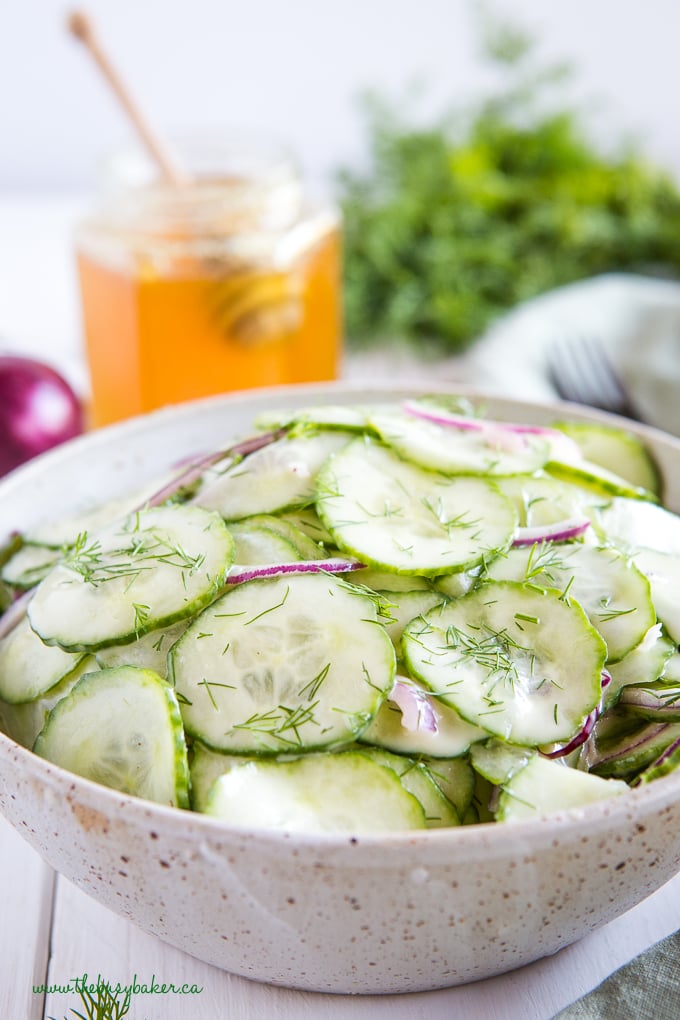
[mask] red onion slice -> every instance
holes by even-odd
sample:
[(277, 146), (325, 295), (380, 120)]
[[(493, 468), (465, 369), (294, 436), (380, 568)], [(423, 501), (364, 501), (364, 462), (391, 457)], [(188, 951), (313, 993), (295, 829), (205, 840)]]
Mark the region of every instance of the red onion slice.
[(397, 678), (388, 699), (395, 703), (399, 708), (402, 714), (402, 726), (410, 732), (423, 731), (431, 733), (437, 733), (438, 729), (435, 711), (426, 693), (405, 679)]
[(429, 407), (414, 400), (405, 400), (401, 406), (407, 413), (442, 426), (450, 426), (466, 431), (485, 433), (495, 445), (502, 446), (501, 435), (520, 437), (527, 435), (542, 437), (549, 441), (553, 458), (571, 462), (583, 460), (583, 455), (577, 443), (570, 437), (559, 430), (546, 426), (473, 418), (441, 408)]
[[(556, 748), (549, 752), (541, 752), (545, 758), (557, 758), (566, 756), (584, 744), (588, 740), (592, 733), (594, 726), (600, 715), (603, 708), (602, 699), (599, 705), (587, 716), (580, 731), (566, 744)], [(607, 670), (602, 670), (601, 677), (601, 689), (602, 691), (611, 683), (612, 678)]]
[(581, 535), (590, 527), (590, 519), (580, 514), (554, 523), (529, 527), (518, 527), (513, 541), (513, 546), (521, 546), (530, 545), (546, 541), (559, 542), (568, 541)]
[(310, 573), (330, 573), (334, 574), (350, 572), (364, 568), (365, 564), (355, 561), (338, 558), (331, 558), (323, 560), (311, 560), (297, 561), (279, 564), (233, 566), (226, 579), (227, 584), (236, 584), (255, 579), (289, 574)]

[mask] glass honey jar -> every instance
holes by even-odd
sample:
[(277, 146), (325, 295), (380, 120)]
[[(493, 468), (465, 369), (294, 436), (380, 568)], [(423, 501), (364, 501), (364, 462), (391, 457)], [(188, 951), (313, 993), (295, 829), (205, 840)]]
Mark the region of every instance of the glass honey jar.
[(330, 380), (337, 377), (341, 348), (340, 223), (334, 207), (309, 201), (294, 161), (274, 147), (212, 138), (177, 141), (175, 149), (188, 177), (181, 184), (163, 182), (141, 150), (119, 153), (108, 165), (99, 208), (78, 226), (76, 243), (86, 349), (91, 381), (91, 426), (96, 427), (160, 407), (209, 395), (263, 386)]

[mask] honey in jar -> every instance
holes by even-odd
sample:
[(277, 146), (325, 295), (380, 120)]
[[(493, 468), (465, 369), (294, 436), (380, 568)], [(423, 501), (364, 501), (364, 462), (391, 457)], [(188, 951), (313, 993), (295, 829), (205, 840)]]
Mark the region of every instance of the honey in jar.
[(167, 405), (217, 393), (281, 384), (331, 380), (337, 376), (341, 340), (339, 220), (334, 208), (308, 202), (293, 162), (269, 150), (212, 141), (187, 143), (179, 148), (192, 175), (185, 185), (169, 185), (155, 180), (141, 153), (117, 158), (100, 210), (81, 224), (76, 238), (86, 347), (91, 383), (91, 425), (99, 426)]

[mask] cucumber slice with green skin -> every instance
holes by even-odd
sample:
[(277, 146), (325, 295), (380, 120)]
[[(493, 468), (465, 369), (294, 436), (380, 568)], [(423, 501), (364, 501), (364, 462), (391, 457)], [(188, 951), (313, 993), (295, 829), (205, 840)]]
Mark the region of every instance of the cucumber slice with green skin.
[(477, 744), (472, 748), (470, 757), (473, 769), (494, 785), (501, 786), (509, 782), (516, 773), (525, 768), (537, 753), (534, 748), (511, 745), (493, 738), (485, 742)]
[(274, 430), (278, 428), (300, 429), (304, 428), (340, 430), (364, 432), (368, 426), (368, 410), (353, 405), (319, 405), (296, 410), (271, 411), (258, 416), (255, 423), (257, 428), (267, 430)]
[(26, 615), (0, 642), (0, 699), (12, 704), (18, 704), (33, 701), (49, 691), (72, 673), (84, 657), (84, 653), (69, 653), (60, 648), (45, 645), (32, 628)]
[(415, 591), (393, 592), (381, 591), (377, 592), (384, 600), (386, 612), (390, 615), (384, 626), (396, 649), (399, 649), (403, 632), (406, 626), (416, 617), (432, 609), (436, 606), (444, 604), (445, 598), (441, 592), (420, 590)]
[(98, 650), (95, 655), (98, 666), (102, 669), (126, 665), (130, 665), (152, 670), (163, 678), (167, 678), (167, 658), (169, 650), (185, 631), (189, 621), (182, 620), (172, 625), (146, 634), (126, 645), (116, 645)]
[[(256, 529), (263, 529), (278, 536), (294, 548), (297, 558), (312, 560), (323, 558), (325, 551), (321, 543), (310, 538), (303, 530), (290, 520), (274, 515), (263, 515), (254, 516), (238, 522), (234, 522), (229, 525), (230, 531), (234, 535)], [(240, 560), (237, 553), (236, 562), (245, 562)]]
[(565, 600), (558, 591), (532, 589), (514, 582), (490, 582), (441, 610), (437, 609), (412, 623), (403, 634), (402, 649), (409, 670), (466, 720), (512, 743), (535, 747), (570, 739), (580, 730), (587, 715), (599, 704), (606, 646), (578, 603)]
[(650, 586), (651, 596), (659, 619), (674, 642), (680, 645), (680, 602), (677, 597), (680, 586), (680, 555), (676, 554), (669, 555), (650, 549), (640, 549), (631, 556), (636, 566), (646, 577)]
[(606, 665), (612, 681), (603, 689), (603, 706), (605, 710), (616, 703), (624, 687), (635, 684), (649, 684), (664, 676), (676, 646), (670, 639), (661, 633), (661, 625), (658, 624), (651, 628), (640, 643), (617, 662)]
[(455, 807), (446, 797), (429, 772), (428, 768), (421, 762), (377, 748), (366, 748), (363, 752), (372, 760), (379, 764), (393, 769), (399, 777), (404, 788), (416, 798), (423, 808), (427, 828), (451, 827), (461, 824)]
[(245, 582), (232, 589), (201, 613), (171, 650), (169, 657), (170, 675), (177, 690), (187, 731), (212, 749), (245, 754), (290, 752), (343, 745), (353, 741), (366, 727), (393, 686), (396, 663), (394, 648), (380, 621), (378, 600), (338, 578), (323, 574), (300, 574)]
[(31, 749), (39, 733), (45, 724), (50, 712), (63, 697), (70, 692), (84, 674), (98, 670), (97, 664), (93, 656), (88, 655), (56, 685), (44, 695), (30, 702), (11, 704), (0, 700), (0, 729), (22, 746)]
[(398, 573), (435, 576), (470, 568), (508, 548), (513, 538), (517, 522), (516, 512), (508, 500), (486, 479), (471, 477), (448, 478), (404, 461), (389, 449), (375, 442), (363, 439), (353, 441), (323, 467), (317, 479), (317, 511), (339, 547), (370, 566)]
[(560, 481), (545, 474), (535, 476), (516, 476), (508, 478), (499, 478), (496, 483), (500, 491), (512, 500), (518, 512), (520, 527), (533, 527), (555, 523), (571, 519), (581, 514), (589, 515), (592, 507), (602, 505), (605, 499), (579, 487)]
[(429, 697), (436, 725), (436, 731), (420, 728), (409, 730), (403, 726), (401, 709), (389, 699), (383, 703), (367, 728), (358, 740), (399, 754), (414, 755), (426, 755), (435, 758), (451, 759), (464, 754), (473, 743), (487, 737), (487, 731), (466, 721), (452, 708), (442, 703), (437, 698)]
[(583, 453), (584, 458), (593, 463), (610, 470), (636, 487), (649, 491), (657, 496), (661, 495), (661, 480), (659, 471), (650, 454), (640, 439), (630, 431), (614, 426), (579, 422), (553, 421), (553, 427), (558, 429), (576, 442)]
[(607, 505), (601, 508), (593, 521), (593, 526), (603, 539), (627, 552), (634, 552), (643, 547), (670, 555), (680, 555), (680, 517), (660, 506), (647, 502), (620, 497), (614, 499)]
[(547, 542), (512, 550), (488, 564), (487, 575), (491, 580), (505, 580), (525, 582), (566, 592), (581, 604), (592, 624), (606, 641), (608, 662), (618, 661), (639, 643), (657, 620), (648, 579), (617, 549), (574, 543), (555, 544)]
[(550, 459), (550, 446), (545, 439), (537, 435), (512, 433), (496, 428), (470, 430), (447, 426), (399, 412), (382, 412), (371, 415), (370, 424), (384, 441), (402, 457), (426, 469), (448, 474), (503, 475), (530, 474), (540, 469)]
[(625, 793), (628, 789), (627, 783), (613, 779), (605, 779), (535, 756), (504, 785), (498, 800), (496, 816), (499, 821), (511, 822), (524, 820), (578, 807)]
[(49, 571), (63, 556), (62, 551), (36, 545), (24, 544), (3, 567), (0, 576), (4, 582), (14, 588), (28, 590), (42, 581)]
[(285, 829), (290, 831), (372, 833), (413, 830), (426, 828), (425, 814), (418, 800), (406, 790), (396, 772), (391, 768), (379, 764), (360, 752), (347, 751), (334, 754), (311, 754), (290, 762), (251, 761), (217, 779), (209, 796), (205, 813), (222, 819), (232, 824), (248, 827)]
[(553, 461), (546, 463), (545, 469), (548, 474), (555, 478), (573, 485), (578, 485), (598, 495), (609, 497), (622, 497), (645, 501), (657, 502), (657, 496), (648, 490), (635, 485), (615, 473), (585, 459), (577, 463)]
[[(317, 515), (315, 507), (307, 507), (294, 511), (286, 512), (276, 515), (277, 519), (285, 523), (290, 523), (305, 535), (319, 547), (336, 547), (332, 537)], [(316, 558), (320, 558), (318, 552)]]
[(463, 757), (444, 759), (425, 756), (419, 760), (428, 768), (429, 773), (441, 790), (444, 795), (455, 807), (458, 817), (462, 820), (471, 806), (475, 789), (475, 774), (468, 759)]
[(478, 567), (468, 571), (462, 571), (452, 574), (442, 576), (435, 579), (436, 589), (442, 593), (448, 598), (459, 598), (471, 591), (479, 582), (479, 578), (482, 568)]
[(28, 607), (30, 623), (46, 644), (57, 644), (70, 651), (93, 651), (115, 644), (127, 644), (146, 633), (169, 625), (194, 614), (211, 601), (222, 588), (233, 559), (233, 539), (219, 515), (191, 506), (167, 506), (141, 511), (101, 532), (84, 537), (39, 586)]
[(665, 661), (662, 674), (659, 674), (663, 679), (665, 683), (680, 683), (680, 652), (675, 650), (676, 646), (674, 645), (674, 651)]
[(667, 684), (663, 682), (656, 682), (652, 684), (638, 685), (630, 685), (621, 697), (620, 704), (633, 714), (650, 721), (669, 722), (680, 723), (680, 686)]
[(34, 745), (35, 753), (67, 770), (121, 792), (167, 805), (189, 808), (189, 776), (186, 747), (179, 707), (172, 688), (152, 671), (130, 666), (124, 666), (85, 674), (68, 694), (60, 700), (50, 714)]
[(193, 500), (196, 505), (217, 511), (229, 521), (311, 504), (314, 500), (316, 475), (322, 465), (348, 442), (348, 434), (328, 431), (297, 437), (279, 439), (258, 450), (220, 472), (219, 465), (210, 469), (204, 474), (201, 488)]
[(601, 776), (619, 778), (629, 782), (639, 773), (658, 759), (673, 742), (680, 738), (680, 724), (670, 723), (646, 722), (623, 706), (617, 706), (599, 719), (591, 736), (582, 753), (582, 759), (589, 771)]
[(234, 552), (234, 562), (237, 567), (251, 565), (261, 565), (294, 562), (301, 558), (297, 550), (292, 543), (270, 528), (260, 525), (250, 523), (251, 518), (243, 521), (230, 523), (229, 530), (235, 543)]
[(660, 756), (650, 765), (641, 772), (636, 778), (633, 785), (645, 784), (669, 774), (680, 768), (680, 734), (672, 744), (668, 746)]
[(402, 575), (387, 571), (368, 568), (362, 568), (361, 570), (349, 573), (347, 579), (357, 584), (385, 594), (386, 600), (390, 601), (395, 594), (407, 593), (416, 591), (428, 592), (433, 590), (433, 579), (414, 575)]
[(250, 760), (260, 760), (246, 758), (213, 751), (195, 740), (189, 753), (189, 765), (191, 781), (191, 805), (193, 810), (203, 812), (207, 806), (209, 794), (216, 780), (222, 775)]

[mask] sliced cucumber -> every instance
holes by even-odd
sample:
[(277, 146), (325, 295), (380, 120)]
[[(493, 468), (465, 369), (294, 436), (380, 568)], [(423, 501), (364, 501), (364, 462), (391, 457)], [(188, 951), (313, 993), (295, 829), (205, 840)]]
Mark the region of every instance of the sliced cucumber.
[(207, 806), (209, 794), (216, 780), (221, 776), (235, 767), (240, 766), (252, 759), (242, 756), (235, 756), (211, 750), (198, 741), (194, 741), (189, 754), (189, 763), (191, 782), (191, 805), (193, 810), (203, 812)]
[(616, 706), (599, 719), (591, 736), (583, 751), (584, 762), (591, 772), (601, 776), (618, 778), (629, 782), (639, 773), (658, 759), (672, 743), (680, 738), (680, 724), (659, 722), (647, 722), (624, 706)]
[[(315, 508), (310, 506), (276, 515), (278, 520), (292, 524), (318, 547), (334, 547), (335, 544), (330, 534), (320, 519)], [(317, 558), (321, 558), (318, 551)]]
[(386, 630), (397, 650), (399, 649), (403, 632), (408, 623), (415, 618), (439, 605), (444, 605), (445, 599), (443, 593), (431, 590), (416, 590), (414, 591), (393, 592), (381, 591), (377, 592), (384, 598), (386, 608), (390, 618), (385, 624)]
[(549, 459), (550, 447), (544, 438), (530, 433), (514, 433), (495, 427), (484, 426), (476, 429), (465, 429), (441, 425), (429, 420), (398, 412), (371, 414), (370, 423), (384, 441), (406, 459), (424, 468), (448, 474), (503, 475), (530, 474), (540, 469)]
[(593, 463), (610, 470), (636, 487), (647, 490), (659, 496), (661, 492), (661, 483), (659, 470), (647, 449), (638, 436), (629, 431), (616, 426), (581, 422), (556, 421), (553, 426), (574, 440), (582, 451), (585, 458)]
[(338, 578), (321, 574), (298, 575), (255, 580), (238, 585), (207, 608), (194, 621), (169, 653), (170, 673), (178, 693), (187, 730), (212, 749), (249, 754), (341, 746), (354, 740), (366, 727), (393, 685), (395, 666), (395, 651), (380, 621), (376, 600)]
[(423, 808), (427, 828), (451, 827), (461, 824), (455, 807), (446, 797), (424, 764), (415, 760), (377, 748), (367, 748), (362, 752), (379, 764), (393, 769), (399, 777), (404, 788), (416, 798)]
[(650, 721), (680, 723), (680, 685), (671, 685), (658, 681), (650, 684), (640, 685), (630, 685), (620, 698), (620, 704), (633, 714)]
[(156, 673), (135, 667), (125, 666), (86, 674), (51, 712), (34, 745), (35, 753), (70, 771), (118, 791), (168, 805), (185, 808), (189, 807), (189, 777), (186, 748), (179, 708), (173, 691)]
[(294, 562), (301, 558), (295, 546), (278, 532), (260, 524), (252, 524), (253, 518), (248, 518), (242, 521), (230, 523), (229, 529), (235, 544), (234, 553), (234, 563), (238, 566), (272, 564)]
[(472, 766), (478, 773), (494, 785), (500, 786), (509, 782), (516, 773), (525, 768), (537, 753), (535, 749), (511, 744), (493, 738), (483, 743), (478, 743), (473, 747), (470, 755)]
[(307, 407), (297, 410), (278, 410), (260, 414), (255, 423), (257, 428), (267, 430), (279, 428), (298, 429), (334, 429), (352, 431), (364, 431), (368, 423), (368, 411), (358, 406), (336, 405), (328, 405)]
[(168, 627), (152, 631), (125, 645), (116, 645), (100, 649), (95, 654), (97, 663), (101, 669), (117, 666), (130, 665), (152, 670), (167, 679), (167, 659), (169, 650), (184, 632), (188, 625), (188, 620), (182, 620)]
[(454, 806), (461, 822), (467, 813), (472, 803), (475, 789), (475, 774), (467, 757), (459, 757), (447, 759), (435, 758), (426, 756), (420, 759), (423, 764), (427, 766), (429, 773), (442, 791), (444, 795)]
[(672, 654), (665, 660), (663, 671), (661, 675), (665, 683), (680, 683), (680, 652), (674, 650)]
[(373, 567), (400, 573), (434, 576), (470, 568), (510, 546), (517, 522), (516, 512), (508, 500), (488, 480), (471, 477), (447, 478), (403, 461), (391, 451), (378, 443), (363, 439), (353, 441), (319, 471), (317, 507), (320, 516), (339, 546)]
[(365, 568), (347, 574), (347, 579), (361, 586), (367, 587), (377, 592), (379, 591), (384, 593), (389, 602), (395, 594), (406, 593), (415, 591), (428, 592), (433, 590), (433, 579), (414, 575), (401, 575), (385, 570)]
[(549, 462), (545, 469), (551, 476), (565, 482), (582, 487), (598, 495), (609, 497), (622, 497), (646, 501), (657, 502), (657, 497), (653, 492), (631, 483), (616, 473), (588, 460), (584, 459), (581, 461), (568, 463), (555, 460)]
[(63, 697), (70, 692), (85, 673), (97, 670), (97, 664), (93, 656), (88, 655), (56, 685), (45, 694), (32, 701), (12, 704), (0, 700), (0, 729), (22, 746), (31, 749), (39, 733), (45, 724), (50, 712)]
[(40, 697), (57, 685), (73, 671), (84, 657), (84, 653), (69, 653), (60, 648), (45, 645), (31, 627), (28, 618), (24, 617), (0, 642), (0, 699), (13, 704), (28, 702)]
[[(263, 514), (254, 516), (238, 522), (232, 522), (229, 526), (232, 534), (244, 533), (248, 530), (263, 529), (278, 536), (284, 541), (290, 544), (295, 551), (298, 559), (322, 559), (324, 554), (323, 546), (318, 540), (314, 540), (299, 526), (293, 521), (280, 516)], [(243, 562), (236, 555), (236, 562)]]
[(463, 571), (438, 577), (434, 581), (437, 590), (443, 594), (448, 598), (458, 598), (466, 594), (473, 589), (478, 582), (480, 574), (483, 570), (483, 566), (479, 566), (468, 571)]
[(625, 793), (628, 789), (627, 783), (613, 779), (605, 779), (563, 765), (536, 755), (505, 784), (499, 797), (496, 815), (500, 821), (520, 821), (578, 807)]
[(418, 800), (406, 790), (395, 771), (372, 760), (363, 753), (348, 751), (334, 754), (312, 754), (290, 762), (251, 761), (224, 774), (214, 783), (205, 811), (232, 824), (250, 827), (282, 828), (290, 831), (363, 833), (421, 829), (426, 827), (425, 813)]
[(676, 646), (670, 639), (661, 633), (661, 625), (657, 624), (649, 630), (640, 643), (617, 662), (606, 665), (612, 681), (603, 690), (603, 708), (608, 708), (616, 703), (624, 687), (634, 684), (646, 684), (654, 682), (664, 674)]
[(62, 551), (53, 549), (43, 546), (25, 544), (14, 554), (2, 568), (0, 576), (5, 583), (15, 588), (27, 590), (39, 583), (62, 557)]
[(640, 642), (657, 620), (648, 579), (622, 553), (613, 548), (587, 545), (577, 542), (558, 544), (546, 542), (512, 550), (488, 564), (487, 575), (494, 580), (524, 581), (566, 592), (580, 603), (593, 625), (607, 642), (608, 662), (618, 661)]
[(518, 512), (520, 527), (533, 527), (555, 523), (573, 518), (580, 514), (588, 514), (593, 506), (603, 505), (604, 499), (582, 488), (554, 478), (544, 473), (539, 473), (533, 476), (520, 475), (507, 478), (499, 478), (496, 483), (501, 492), (511, 499)]
[(667, 632), (676, 644), (680, 644), (680, 603), (678, 596), (680, 581), (680, 554), (667, 554), (651, 549), (640, 549), (631, 556), (635, 564), (648, 580), (652, 598), (659, 620), (663, 623)]
[(239, 462), (220, 472), (219, 466), (210, 469), (205, 473), (201, 487), (194, 501), (199, 506), (219, 511), (226, 520), (234, 520), (261, 514), (269, 514), (283, 509), (305, 506), (313, 502), (315, 490), (315, 478), (322, 465), (348, 442), (346, 433), (328, 431), (277, 440), (249, 455)]
[(642, 771), (636, 778), (635, 785), (648, 783), (680, 769), (680, 734), (664, 751), (659, 757)]
[(84, 537), (39, 586), (29, 605), (28, 613), (32, 626), (46, 643), (59, 645), (68, 650), (94, 650), (115, 644), (126, 644), (148, 632), (171, 624), (195, 613), (212, 600), (223, 585), (233, 557), (233, 541), (223, 521), (218, 515), (196, 507), (170, 506), (140, 511), (107, 530)]
[(661, 507), (652, 503), (626, 498), (615, 498), (606, 506), (600, 509), (593, 523), (603, 539), (628, 552), (633, 552), (641, 548), (648, 548), (665, 554), (680, 555), (680, 517)]
[(556, 590), (539, 591), (513, 582), (491, 582), (416, 621), (405, 630), (402, 642), (404, 657), (410, 671), (469, 722), (513, 743), (537, 746), (570, 739), (581, 727), (586, 716), (599, 704), (606, 646), (578, 603), (566, 601)]

